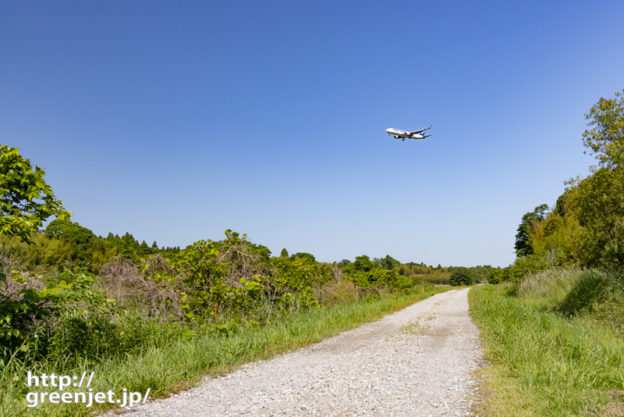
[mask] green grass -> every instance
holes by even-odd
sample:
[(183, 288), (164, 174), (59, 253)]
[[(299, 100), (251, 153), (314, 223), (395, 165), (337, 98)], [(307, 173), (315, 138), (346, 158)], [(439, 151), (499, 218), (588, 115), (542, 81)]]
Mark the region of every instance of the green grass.
[[(363, 323), (377, 319), (386, 314), (448, 289), (442, 288), (424, 288), (408, 295), (392, 295), (380, 298), (371, 298), (348, 304), (324, 307), (289, 316), (263, 327), (234, 328), (233, 332), (218, 335), (212, 331), (197, 329), (186, 337), (168, 341), (164, 340), (147, 347), (139, 354), (103, 361), (94, 366), (86, 364), (72, 371), (58, 371), (55, 364), (40, 364), (34, 368), (26, 369), (15, 366), (11, 369), (4, 369), (0, 375), (0, 416), (77, 416), (86, 415), (94, 409), (88, 409), (83, 405), (46, 405), (27, 409), (25, 396), (29, 389), (25, 385), (25, 379), (28, 369), (35, 374), (48, 373), (80, 374), (84, 371), (95, 372), (92, 387), (94, 392), (111, 390), (120, 393), (124, 387), (131, 391), (144, 391), (151, 387), (151, 397), (162, 397), (192, 385), (204, 376), (226, 373), (243, 364), (258, 359), (263, 359), (316, 342)], [(102, 406), (94, 411), (103, 411)]]
[[(587, 271), (560, 271), (530, 278), (516, 289), (509, 285), (474, 287), (469, 294), (471, 315), (481, 331), (482, 342), (489, 365), (480, 372), (484, 397), (479, 415), (496, 416), (578, 416), (615, 415), (604, 409), (614, 410), (618, 406), (613, 398), (624, 390), (624, 341), (613, 328), (596, 317), (593, 310), (585, 306), (572, 312), (565, 310), (566, 303), (570, 303), (570, 296), (584, 280), (604, 278)], [(624, 307), (611, 305), (618, 311)]]
[(533, 306), (543, 311), (554, 312), (570, 318), (574, 321), (582, 321), (588, 324), (611, 328), (620, 337), (624, 337), (624, 277), (619, 273), (596, 270), (566, 269), (552, 269), (543, 272), (531, 275), (518, 285), (516, 292), (518, 297)]

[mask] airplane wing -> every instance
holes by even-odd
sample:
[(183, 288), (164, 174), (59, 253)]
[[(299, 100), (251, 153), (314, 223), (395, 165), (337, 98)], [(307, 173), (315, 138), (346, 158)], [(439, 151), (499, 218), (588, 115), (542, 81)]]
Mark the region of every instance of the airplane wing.
[(432, 126), (427, 127), (429, 128), (425, 128), (420, 130), (409, 132), (408, 132), (410, 135), (415, 134), (421, 134), (430, 129), (431, 129)]

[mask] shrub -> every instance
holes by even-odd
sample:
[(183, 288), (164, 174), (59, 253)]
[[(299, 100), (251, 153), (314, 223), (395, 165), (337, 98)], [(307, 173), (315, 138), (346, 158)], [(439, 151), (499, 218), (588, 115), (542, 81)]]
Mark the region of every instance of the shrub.
[[(98, 285), (108, 298), (112, 298), (123, 304), (135, 306), (140, 310), (144, 310), (149, 317), (165, 320), (170, 316), (175, 317), (182, 317), (182, 312), (180, 306), (180, 294), (167, 282), (156, 282), (141, 276), (136, 265), (130, 260), (120, 257), (116, 257), (109, 261), (100, 271), (101, 275), (98, 281)], [(154, 276), (165, 271), (172, 271), (171, 267), (167, 268), (168, 264), (163, 264), (161, 259), (147, 264), (146, 273), (150, 272)]]
[(472, 274), (469, 269), (465, 268), (456, 268), (451, 274), (449, 281), (450, 284), (455, 286), (462, 285), (470, 285), (474, 283), (474, 278)]

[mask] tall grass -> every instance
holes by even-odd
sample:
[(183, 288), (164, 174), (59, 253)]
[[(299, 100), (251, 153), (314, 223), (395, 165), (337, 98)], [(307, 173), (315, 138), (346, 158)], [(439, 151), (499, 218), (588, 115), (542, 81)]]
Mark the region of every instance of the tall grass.
[(583, 272), (582, 270), (574, 269), (563, 269), (555, 268), (540, 272), (528, 275), (524, 280), (517, 284), (517, 287), (514, 292), (518, 296), (534, 306), (544, 310), (552, 309), (560, 303), (569, 293), (579, 280)]
[(0, 375), (0, 416), (79, 416), (88, 414), (91, 410), (81, 405), (48, 405), (26, 408), (25, 394), (30, 390), (25, 385), (25, 377), (28, 370), (35, 374), (50, 373), (80, 374), (84, 371), (95, 372), (92, 386), (94, 392), (112, 390), (120, 393), (124, 387), (131, 391), (143, 392), (150, 387), (153, 396), (163, 396), (188, 387), (204, 376), (224, 373), (246, 362), (270, 357), (276, 354), (308, 345), (368, 321), (374, 320), (389, 312), (394, 311), (446, 289), (429, 287), (422, 287), (409, 294), (394, 294), (379, 298), (371, 297), (352, 303), (318, 308), (291, 315), (262, 327), (255, 327), (235, 325), (221, 327), (218, 334), (213, 327), (198, 327), (172, 340), (164, 332), (161, 340), (156, 336), (141, 352), (122, 358), (114, 358), (95, 364), (86, 363), (75, 369), (58, 371), (56, 363), (40, 363), (33, 368), (27, 369), (16, 362), (9, 369), (4, 369)]
[[(600, 415), (612, 400), (609, 394), (617, 393), (624, 389), (624, 341), (612, 327), (596, 319), (591, 311), (581, 309), (569, 314), (564, 314), (564, 307), (577, 287), (587, 280), (607, 281), (616, 286), (615, 278), (592, 271), (568, 271), (558, 270), (533, 276), (515, 289), (509, 286), (489, 286), (475, 287), (469, 294), (472, 317), (480, 328), (486, 356), (491, 365), (482, 371), (483, 385), (487, 393), (482, 414), (493, 416), (579, 416)], [(621, 311), (622, 305), (612, 307)]]
[(554, 269), (531, 275), (517, 286), (517, 296), (531, 305), (543, 310), (557, 313), (570, 318), (574, 321), (582, 321), (594, 325), (608, 327), (615, 331), (620, 337), (624, 337), (624, 277), (621, 273), (596, 270), (566, 269)]

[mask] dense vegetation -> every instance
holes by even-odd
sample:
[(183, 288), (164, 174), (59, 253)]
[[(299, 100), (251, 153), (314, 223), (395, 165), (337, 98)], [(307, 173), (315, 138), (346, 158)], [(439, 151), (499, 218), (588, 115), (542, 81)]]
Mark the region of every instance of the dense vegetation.
[(494, 272), (490, 282), (511, 281), (498, 288), (488, 287), (475, 288), (470, 294), (472, 315), (480, 326), (487, 356), (492, 365), (484, 370), (484, 383), (488, 392), (482, 412), (494, 416), (547, 416), (624, 415), (624, 252), (624, 91), (616, 93), (613, 99), (600, 99), (586, 115), (590, 128), (583, 133), (583, 142), (598, 162), (587, 178), (569, 180), (565, 191), (551, 209), (544, 203), (523, 216), (516, 235), (516, 262), (510, 267)]
[(544, 204), (525, 214), (516, 234), (516, 252), (518, 259), (513, 268), (507, 271), (505, 278), (517, 278), (531, 271), (557, 266), (597, 267), (604, 269), (618, 269), (624, 267), (624, 91), (615, 93), (615, 97), (611, 99), (602, 98), (594, 105), (586, 116), (590, 128), (583, 133), (583, 142), (589, 152), (597, 158), (598, 165), (591, 167), (591, 175), (583, 179), (575, 178), (567, 181), (567, 188), (551, 209)]
[[(16, 236), (0, 236), (0, 262), (2, 269), (0, 317), (0, 362), (5, 365), (15, 360), (28, 365), (46, 358), (62, 359), (70, 367), (84, 359), (100, 359), (140, 349), (142, 339), (155, 331), (155, 326), (164, 331), (209, 323), (219, 327), (231, 322), (263, 325), (289, 314), (324, 305), (339, 304), (396, 292), (407, 292), (428, 282), (448, 282), (468, 284), (485, 276), (490, 267), (464, 268), (435, 268), (420, 264), (402, 264), (390, 257), (371, 259), (365, 255), (359, 256), (352, 262), (346, 260), (335, 264), (317, 262), (312, 254), (283, 252), (275, 258), (266, 247), (250, 242), (246, 236), (227, 230), (222, 241), (198, 241), (185, 248), (159, 248), (155, 241), (152, 245), (137, 242), (132, 235), (98, 237), (91, 230), (66, 219), (55, 219), (44, 230), (31, 232), (26, 241)], [(458, 273), (468, 278), (457, 282), (452, 280)]]
[(480, 328), (486, 356), (491, 365), (482, 370), (482, 389), (487, 395), (479, 415), (503, 417), (530, 416), (559, 416), (563, 417), (596, 415), (619, 416), (624, 410), (624, 335), (622, 331), (622, 306), (624, 291), (621, 278), (597, 270), (549, 270), (536, 274), (530, 274), (517, 290), (509, 284), (473, 288), (469, 294), (472, 317)]
[[(45, 173), (19, 154), (18, 150), (4, 145), (0, 149), (0, 213), (0, 358), (2, 367), (0, 409), (11, 415), (25, 413), (23, 381), (26, 370), (71, 374), (80, 370), (97, 369), (101, 379), (111, 387), (145, 389), (145, 382), (120, 370), (138, 368), (130, 363), (143, 364), (150, 387), (156, 394), (163, 394), (206, 372), (214, 372), (242, 361), (310, 342), (442, 290), (433, 288), (430, 283), (466, 284), (486, 278), (491, 267), (458, 268), (399, 262), (390, 256), (372, 259), (365, 255), (331, 264), (319, 262), (309, 253), (290, 253), (284, 248), (278, 256), (273, 256), (268, 248), (252, 242), (245, 236), (227, 229), (223, 240), (202, 240), (183, 248), (162, 248), (156, 243), (138, 242), (131, 234), (98, 236), (89, 229), (73, 221), (44, 179)], [(156, 352), (170, 362), (181, 356), (190, 362), (164, 379), (163, 365), (146, 364)], [(69, 413), (68, 407), (52, 407), (49, 412)], [(86, 413), (85, 407), (70, 407), (78, 414)], [(459, 274), (466, 279), (452, 281)], [(204, 348), (211, 354), (199, 353)]]

